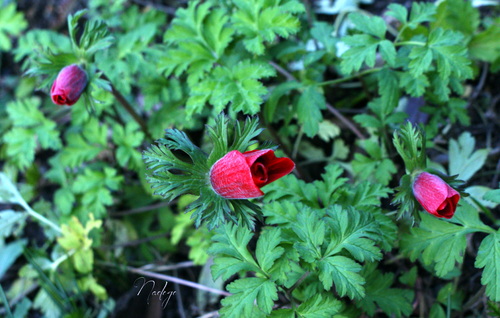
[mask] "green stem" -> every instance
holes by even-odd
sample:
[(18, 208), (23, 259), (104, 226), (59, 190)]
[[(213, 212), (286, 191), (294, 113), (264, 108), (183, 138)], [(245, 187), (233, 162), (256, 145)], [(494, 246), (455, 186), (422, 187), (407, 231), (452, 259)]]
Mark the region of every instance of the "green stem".
[(410, 45), (422, 46), (426, 46), (428, 44), (424, 42), (412, 41), (403, 41), (405, 42), (394, 43), (395, 46)]
[(314, 84), (317, 86), (336, 85), (336, 84), (348, 81), (376, 72), (380, 71), (382, 68), (378, 67), (380, 68), (375, 68), (366, 70), (362, 72), (355, 74), (351, 76), (345, 77), (338, 79), (322, 82)]
[(22, 199), (18, 201), (20, 205), (24, 208), (27, 213), (34, 218), (47, 225), (59, 233), (63, 233), (60, 227), (51, 221), (35, 211), (23, 200), (25, 199)]
[(52, 263), (50, 267), (52, 271), (55, 271), (59, 265), (60, 264), (72, 256), (76, 251), (76, 249), (72, 249), (67, 253), (63, 255), (57, 259)]

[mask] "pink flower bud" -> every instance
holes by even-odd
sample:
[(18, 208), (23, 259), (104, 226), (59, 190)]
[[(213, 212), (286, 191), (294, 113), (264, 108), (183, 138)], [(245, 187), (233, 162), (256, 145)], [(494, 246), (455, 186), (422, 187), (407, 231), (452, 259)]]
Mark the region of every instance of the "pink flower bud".
[(69, 106), (75, 104), (79, 99), (87, 84), (87, 75), (85, 71), (76, 64), (72, 64), (63, 68), (59, 73), (51, 88), (51, 97), (53, 102), (58, 105), (67, 105)]
[(457, 204), (460, 198), (460, 194), (439, 177), (435, 175), (425, 172), (421, 172), (416, 178), (413, 183), (413, 194), (417, 200), (426, 211), (437, 217), (446, 218), (452, 218), (455, 212)]
[(245, 199), (258, 197), (264, 195), (260, 188), (288, 174), (294, 169), (295, 165), (291, 159), (287, 158), (277, 158), (271, 149), (259, 150), (249, 151), (242, 153), (236, 150), (231, 151), (215, 163), (210, 170), (210, 179), (213, 190), (219, 195), (228, 199)]

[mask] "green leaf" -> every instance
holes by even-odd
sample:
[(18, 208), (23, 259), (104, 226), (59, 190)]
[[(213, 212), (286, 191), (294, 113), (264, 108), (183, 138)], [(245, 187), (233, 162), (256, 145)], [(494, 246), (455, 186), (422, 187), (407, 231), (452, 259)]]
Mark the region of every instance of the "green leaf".
[[(18, 230), (24, 226), (26, 219), (26, 214), (13, 211), (14, 210), (4, 210), (0, 212), (0, 238), (5, 238), (11, 235)], [(1, 188), (0, 191), (4, 191)]]
[(27, 99), (23, 99), (7, 103), (6, 109), (14, 127), (4, 135), (2, 139), (7, 145), (7, 155), (12, 158), (15, 164), (22, 169), (26, 168), (34, 159), (37, 143), (37, 139), (41, 148), (57, 150), (62, 146), (56, 124), (53, 120), (47, 119), (39, 109), (41, 102), (39, 98), (34, 97)]
[(397, 19), (397, 20), (403, 24), (406, 24), (408, 16), (408, 12), (406, 8), (403, 6), (399, 4), (395, 3), (391, 3), (388, 7), (389, 11), (386, 12), (386, 15), (392, 16)]
[(203, 78), (206, 73), (210, 71), (224, 53), (227, 46), (231, 40), (235, 29), (224, 26), (228, 23), (228, 18), (223, 10), (212, 8), (210, 2), (201, 3), (198, 1), (193, 1), (189, 3), (187, 8), (177, 10), (175, 19), (173, 20), (170, 29), (164, 34), (164, 40), (170, 47), (162, 56), (160, 63), (160, 68), (166, 71), (167, 76), (173, 73), (178, 76), (184, 72), (188, 72), (188, 82), (191, 88), (195, 88), (198, 81)]
[(6, 145), (6, 155), (11, 159), (15, 166), (21, 169), (26, 169), (33, 162), (35, 154), (36, 144), (35, 134), (33, 130), (29, 129), (21, 128), (14, 128), (7, 132), (2, 138)]
[(411, 229), (411, 234), (406, 234), (402, 236), (401, 246), (404, 253), (408, 255), (412, 261), (422, 256), (422, 260), (425, 265), (429, 265), (434, 264), (434, 268), (437, 276), (443, 277), (455, 268), (455, 263), (463, 263), (463, 257), (466, 245), (466, 235), (469, 231), (465, 228), (439, 219), (426, 213), (421, 213), (422, 222), (420, 223), (420, 227)]
[(418, 25), (424, 22), (428, 22), (433, 21), (436, 12), (436, 8), (435, 4), (431, 3), (419, 2), (413, 2), (412, 4), (411, 13), (409, 18), (408, 25), (411, 29), (415, 29)]
[(351, 164), (354, 172), (358, 176), (363, 180), (368, 180), (374, 182), (379, 182), (383, 185), (387, 185), (392, 178), (393, 174), (395, 174), (397, 170), (393, 162), (389, 159), (384, 147), (374, 142), (368, 140), (363, 143), (363, 145), (369, 156), (368, 157), (358, 153), (354, 154), (354, 159)]
[(375, 16), (370, 16), (356, 12), (349, 14), (349, 18), (356, 28), (362, 32), (367, 34), (372, 35), (381, 39), (384, 39), (387, 28), (385, 22), (381, 17)]
[(326, 225), (324, 221), (320, 219), (317, 212), (311, 209), (304, 209), (297, 214), (297, 223), (301, 226), (292, 227), (292, 229), (298, 237), (298, 240), (295, 242), (294, 247), (305, 261), (311, 264), (321, 257), (321, 245), (323, 244), (325, 236), (325, 227)]
[(214, 256), (214, 263), (211, 269), (214, 280), (220, 277), (224, 280), (226, 280), (231, 276), (236, 273), (243, 270), (252, 271), (257, 271), (261, 270), (248, 250), (247, 246), (253, 234), (247, 227), (234, 225), (235, 224), (227, 223), (218, 228), (212, 239), (213, 243), (208, 252), (210, 255)]
[(257, 243), (255, 254), (260, 267), (264, 272), (268, 272), (271, 268), (276, 260), (281, 257), (284, 252), (283, 248), (279, 246), (281, 239), (281, 232), (279, 228), (271, 228), (263, 231)]
[(500, 204), (500, 189), (494, 189), (496, 190), (491, 190), (484, 195), (483, 198), (485, 200), (491, 201)]
[(355, 259), (361, 262), (366, 260), (371, 261), (380, 260), (382, 256), (380, 248), (374, 245), (379, 239), (379, 232), (378, 225), (370, 214), (366, 213), (361, 213), (351, 208), (346, 208), (342, 209), (340, 206), (337, 205), (327, 208), (328, 217), (326, 221), (331, 232), (330, 237), (330, 241), (323, 256), (331, 256), (339, 253), (344, 249), (350, 253)]
[(97, 216), (103, 215), (106, 211), (105, 207), (113, 204), (113, 197), (111, 193), (112, 190), (118, 190), (120, 185), (123, 180), (123, 176), (117, 176), (117, 170), (105, 166), (104, 171), (99, 171), (93, 170), (87, 167), (75, 180), (72, 187), (73, 192), (82, 195), (81, 201), (85, 208)]
[(387, 40), (382, 40), (379, 44), (379, 50), (383, 58), (387, 63), (390, 66), (394, 66), (396, 61), (396, 51), (395, 47), (393, 43)]
[(332, 295), (326, 294), (317, 294), (312, 297), (308, 299), (299, 306), (296, 310), (300, 317), (309, 318), (329, 318), (333, 317), (341, 312), (343, 308), (342, 302), (336, 299)]
[(248, 51), (258, 55), (262, 55), (265, 49), (264, 42), (272, 42), (279, 36), (286, 38), (299, 31), (300, 23), (298, 18), (293, 15), (294, 14), (305, 12), (304, 6), (299, 1), (293, 0), (279, 0), (270, 2), (258, 0), (235, 0), (233, 2), (236, 8), (231, 20), (237, 33), (244, 35), (243, 43)]
[(73, 256), (73, 262), (76, 270), (80, 273), (89, 273), (92, 271), (93, 267), (94, 259), (94, 255), (92, 249), (79, 249)]
[(486, 161), (489, 151), (488, 149), (482, 149), (475, 151), (475, 138), (468, 132), (464, 132), (459, 136), (458, 140), (450, 140), (449, 149), (449, 156), (450, 160), (449, 167), (449, 171), (450, 175), (458, 175), (457, 178), (465, 181), (469, 180), (476, 172), (480, 170)]
[(479, 247), (475, 264), (475, 268), (484, 268), (481, 278), (481, 283), (486, 286), (486, 294), (491, 300), (496, 302), (500, 301), (500, 232), (496, 232), (491, 234), (484, 238)]
[(358, 300), (363, 298), (365, 295), (365, 291), (363, 287), (365, 281), (363, 277), (357, 273), (363, 268), (359, 264), (349, 258), (342, 256), (331, 256), (329, 257), (323, 258), (317, 262), (319, 273), (319, 278), (323, 285), (325, 290), (329, 290), (333, 283), (338, 294), (342, 297), (347, 295), (349, 298)]
[(295, 81), (289, 81), (281, 83), (272, 89), (266, 102), (263, 110), (263, 114), (265, 121), (271, 123), (275, 121), (277, 116), (275, 116), (280, 99), (284, 96), (288, 94), (293, 90), (300, 88), (301, 84)]
[(60, 159), (62, 164), (72, 167), (76, 167), (87, 161), (94, 159), (102, 151), (106, 149), (107, 145), (107, 137), (108, 129), (106, 125), (100, 125), (97, 119), (91, 119), (83, 125), (83, 130), (80, 132), (69, 133), (66, 138), (68, 145), (62, 150)]
[(0, 7), (0, 51), (7, 51), (11, 50), (12, 46), (12, 41), (9, 36), (19, 36), (23, 30), (27, 27), (28, 24), (24, 17), (23, 12), (16, 12), (16, 6), (15, 1), (5, 6)]
[(473, 37), (469, 43), (469, 52), (473, 58), (492, 63), (497, 60), (500, 56), (500, 19), (496, 19), (494, 23), (489, 26), (486, 30), (475, 35)]
[(326, 108), (326, 101), (324, 96), (316, 87), (312, 86), (307, 86), (302, 93), (298, 101), (297, 106), (297, 112), (298, 120), (303, 126), (304, 132), (307, 136), (312, 137), (318, 133), (319, 127), (318, 123), (322, 121), (323, 117), (321, 113), (321, 110)]
[(357, 35), (343, 37), (342, 41), (346, 44), (352, 47), (341, 55), (342, 60), (340, 65), (342, 73), (349, 74), (359, 70), (364, 62), (369, 67), (373, 67), (375, 64), (377, 47), (381, 41), (369, 35), (361, 34), (355, 34)]
[(378, 306), (382, 311), (388, 315), (394, 315), (397, 317), (409, 317), (413, 311), (412, 303), (414, 296), (414, 292), (408, 289), (390, 288), (394, 281), (394, 274), (390, 273), (383, 273), (376, 269), (375, 268), (376, 264), (372, 264), (363, 268), (363, 275), (366, 280), (365, 288), (366, 294), (364, 298), (359, 301), (356, 305), (366, 311), (369, 316), (373, 316)]
[(437, 7), (437, 12), (435, 16), (435, 20), (431, 23), (431, 28), (434, 29), (438, 27), (445, 29), (449, 29), (460, 32), (467, 36), (472, 36), (476, 31), (480, 22), (480, 17), (479, 10), (473, 7), (472, 2), (459, 0), (447, 0), (439, 3)]
[(450, 30), (445, 30), (438, 28), (430, 32), (428, 40), (428, 46), (432, 49), (434, 58), (436, 59), (438, 72), (441, 78), (446, 78), (451, 75), (460, 79), (473, 78), (472, 70), (470, 66), (471, 62), (467, 55), (467, 50), (464, 44), (464, 38), (461, 33)]
[(258, 80), (275, 75), (275, 71), (270, 65), (259, 62), (252, 62), (249, 60), (244, 60), (231, 67), (227, 67), (219, 66), (214, 69), (211, 77), (207, 78), (192, 88), (191, 95), (187, 102), (187, 114), (200, 113), (207, 100), (215, 107), (216, 112), (221, 112), (229, 103), (233, 111), (242, 111), (246, 114), (255, 114), (260, 110), (260, 106), (263, 101), (261, 97), (267, 93), (267, 88)]
[(416, 46), (412, 48), (412, 49), (409, 55), (411, 61), (409, 65), (410, 74), (412, 74), (414, 78), (418, 77), (429, 70), (431, 66), (433, 58), (433, 54), (431, 49), (427, 47), (421, 46)]
[(20, 239), (7, 244), (4, 243), (3, 240), (0, 240), (0, 258), (3, 262), (0, 262), (0, 280), (9, 268), (13, 265), (16, 260), (23, 252), (25, 245), (26, 247), (27, 241), (24, 239)]
[(414, 97), (418, 97), (422, 96), (425, 92), (425, 90), (430, 84), (427, 77), (424, 75), (420, 75), (415, 78), (409, 72), (405, 72), (401, 74), (400, 83), (400, 87), (404, 88), (408, 94)]
[(72, 209), (75, 202), (75, 197), (71, 189), (67, 188), (60, 188), (55, 192), (54, 197), (54, 202), (56, 206), (63, 214), (68, 215), (69, 215)]
[(325, 172), (321, 176), (323, 180), (322, 181), (316, 180), (313, 183), (317, 190), (318, 199), (326, 206), (334, 204), (340, 195), (341, 190), (344, 185), (349, 179), (340, 176), (344, 173), (344, 169), (339, 165), (331, 164), (325, 167)]
[(253, 277), (247, 278), (239, 279), (228, 285), (227, 290), (234, 294), (220, 301), (224, 307), (220, 311), (222, 317), (256, 317), (253, 313), (255, 301), (260, 310), (267, 314), (271, 312), (274, 301), (278, 299), (277, 288), (273, 282), (265, 278)]
[(117, 146), (116, 155), (117, 160), (119, 164), (123, 167), (129, 167), (133, 169), (139, 169), (142, 164), (141, 155), (139, 151), (134, 148), (139, 147), (144, 139), (144, 133), (140, 129), (139, 125), (134, 122), (128, 122), (125, 127), (118, 125), (113, 125), (113, 140)]

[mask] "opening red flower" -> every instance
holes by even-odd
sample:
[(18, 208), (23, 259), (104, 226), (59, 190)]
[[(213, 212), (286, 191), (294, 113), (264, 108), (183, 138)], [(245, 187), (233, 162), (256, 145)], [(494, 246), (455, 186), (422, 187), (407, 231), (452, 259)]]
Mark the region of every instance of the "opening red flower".
[(76, 64), (72, 64), (63, 68), (59, 73), (51, 88), (51, 97), (53, 102), (58, 105), (66, 105), (70, 106), (76, 103), (80, 97), (85, 88), (87, 84), (87, 75), (85, 71)]
[(426, 211), (438, 217), (445, 218), (452, 218), (455, 212), (457, 204), (460, 199), (460, 194), (439, 177), (435, 175), (425, 172), (421, 172), (415, 179), (413, 183), (413, 194), (417, 200)]
[(288, 174), (294, 169), (295, 165), (291, 159), (287, 158), (277, 158), (271, 149), (248, 151), (244, 153), (234, 150), (228, 153), (214, 164), (210, 171), (210, 179), (213, 190), (222, 197), (230, 199), (245, 199), (258, 197), (264, 195), (260, 188)]

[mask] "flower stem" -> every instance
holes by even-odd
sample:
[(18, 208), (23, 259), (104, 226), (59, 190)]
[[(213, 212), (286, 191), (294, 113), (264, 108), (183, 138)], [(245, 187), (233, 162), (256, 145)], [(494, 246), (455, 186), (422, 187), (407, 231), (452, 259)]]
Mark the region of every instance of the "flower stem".
[(148, 138), (153, 141), (153, 138), (149, 131), (145, 122), (137, 113), (134, 109), (133, 107), (126, 99), (116, 88), (110, 80), (104, 73), (101, 77), (105, 80), (109, 82), (111, 88), (111, 92), (113, 95), (118, 101), (133, 118), (139, 125), (146, 136)]
[(369, 69), (351, 76), (341, 78), (333, 80), (321, 82), (316, 84), (317, 86), (336, 85), (336, 84), (352, 80), (365, 75), (380, 71), (382, 68), (378, 67), (380, 68), (375, 68)]

